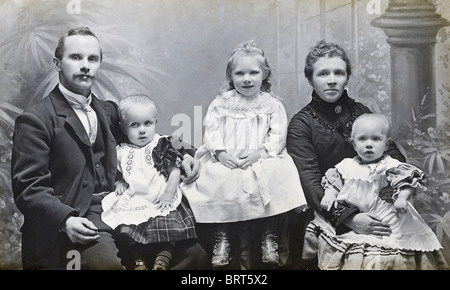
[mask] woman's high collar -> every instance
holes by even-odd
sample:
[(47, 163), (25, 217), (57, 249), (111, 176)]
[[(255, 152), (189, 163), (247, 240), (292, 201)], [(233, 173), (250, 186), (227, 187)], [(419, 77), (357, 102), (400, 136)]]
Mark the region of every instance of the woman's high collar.
[(313, 91), (311, 104), (316, 111), (324, 113), (333, 113), (337, 115), (341, 114), (344, 109), (348, 107), (349, 100), (350, 101), (351, 101), (350, 97), (348, 95), (346, 90), (344, 90), (341, 96), (337, 101), (333, 103), (329, 103), (325, 101), (322, 100), (315, 91)]
[(354, 103), (354, 99), (349, 97), (345, 89), (342, 95), (335, 103), (328, 103), (323, 101), (314, 91), (312, 95), (312, 100), (309, 105), (305, 107), (305, 110), (309, 112), (312, 116), (316, 120), (327, 129), (334, 131), (338, 130), (345, 136), (350, 136), (351, 128), (354, 121), (356, 117), (355, 112)]

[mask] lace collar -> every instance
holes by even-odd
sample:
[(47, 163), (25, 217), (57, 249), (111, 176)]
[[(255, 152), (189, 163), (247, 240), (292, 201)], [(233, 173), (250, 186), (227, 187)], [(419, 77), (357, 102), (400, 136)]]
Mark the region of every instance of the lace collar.
[(223, 93), (218, 97), (218, 106), (224, 109), (242, 113), (251, 112), (255, 112), (259, 113), (273, 110), (276, 105), (278, 105), (276, 97), (269, 93), (265, 92), (261, 92), (254, 96), (250, 97), (245, 97), (241, 95), (235, 90), (231, 90)]

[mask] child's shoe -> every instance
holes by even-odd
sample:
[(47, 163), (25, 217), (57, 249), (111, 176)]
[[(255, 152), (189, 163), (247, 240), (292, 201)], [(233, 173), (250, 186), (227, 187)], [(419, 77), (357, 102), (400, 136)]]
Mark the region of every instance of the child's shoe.
[(170, 252), (166, 251), (162, 251), (162, 252), (158, 254), (156, 258), (154, 263), (153, 270), (169, 270), (170, 262), (172, 256)]
[(147, 267), (144, 260), (142, 259), (136, 259), (135, 261), (135, 265), (134, 270), (147, 270)]
[(229, 263), (230, 242), (229, 242), (227, 233), (225, 232), (216, 232), (215, 235), (215, 242), (212, 259), (211, 261), (212, 267), (222, 267), (228, 265)]
[(273, 232), (267, 231), (262, 235), (261, 249), (262, 247), (262, 262), (266, 264), (277, 265), (279, 265), (279, 258), (278, 249), (277, 236)]

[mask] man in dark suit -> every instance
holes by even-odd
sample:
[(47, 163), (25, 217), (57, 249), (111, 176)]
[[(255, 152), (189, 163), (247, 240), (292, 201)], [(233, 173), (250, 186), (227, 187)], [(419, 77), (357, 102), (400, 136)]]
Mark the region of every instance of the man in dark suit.
[[(12, 172), (12, 183), (15, 201), (19, 209), (24, 214), (24, 223), (22, 229), (22, 260), (24, 269), (66, 269), (69, 261), (71, 266), (77, 268), (76, 261), (70, 260), (79, 258), (80, 269), (123, 269), (116, 244), (110, 228), (100, 220), (101, 200), (105, 193), (113, 191), (116, 172), (116, 140), (121, 140), (116, 103), (99, 100), (91, 91), (102, 60), (102, 50), (99, 40), (89, 28), (81, 27), (71, 30), (62, 36), (55, 51), (54, 62), (59, 72), (59, 85), (45, 98), (18, 116), (15, 125), (11, 168)], [(187, 177), (195, 179), (199, 166), (191, 159), (186, 159), (185, 168), (192, 173)], [(200, 252), (190, 249), (191, 253), (199, 254)]]

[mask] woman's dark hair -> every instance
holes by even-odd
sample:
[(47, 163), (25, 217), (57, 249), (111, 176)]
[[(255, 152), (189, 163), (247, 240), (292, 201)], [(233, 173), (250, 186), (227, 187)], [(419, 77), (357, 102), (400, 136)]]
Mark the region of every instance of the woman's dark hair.
[[(55, 57), (60, 60), (61, 60), (64, 54), (64, 47), (65, 39), (70, 36), (77, 35), (92, 36), (94, 37), (100, 42), (99, 38), (91, 31), (89, 27), (79, 27), (72, 29), (67, 32), (63, 35), (61, 37), (58, 42), (58, 44), (55, 50)], [(101, 61), (103, 57), (102, 53), (102, 49), (100, 45), (100, 59)]]
[(349, 78), (351, 74), (352, 67), (351, 62), (347, 55), (345, 51), (341, 46), (337, 44), (332, 42), (327, 42), (321, 39), (315, 46), (311, 48), (307, 56), (306, 56), (304, 72), (305, 76), (310, 82), (312, 81), (313, 71), (314, 70), (313, 65), (319, 58), (324, 57), (340, 57), (346, 64), (346, 69), (347, 77)]

